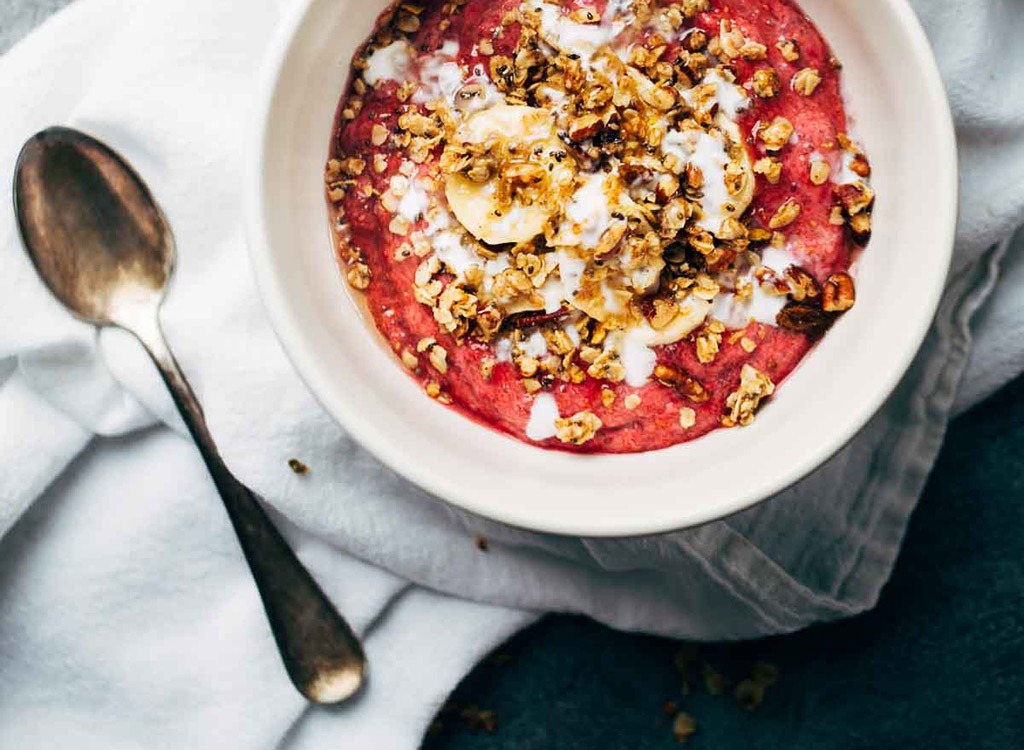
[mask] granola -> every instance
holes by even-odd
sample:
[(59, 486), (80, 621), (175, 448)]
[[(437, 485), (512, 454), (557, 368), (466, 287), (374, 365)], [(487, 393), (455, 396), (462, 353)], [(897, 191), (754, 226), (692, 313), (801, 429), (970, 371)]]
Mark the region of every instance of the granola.
[(718, 426), (747, 426), (774, 389), (832, 324), (856, 303), (851, 254), (870, 237), (873, 202), (868, 157), (848, 134), (831, 51), (791, 0), (775, 0), (778, 22), (767, 23), (740, 0), (495, 0), (428, 0), (392, 6), (353, 62), (353, 79), (342, 100), (325, 180), (337, 253), (350, 287), (365, 295), (377, 326), (431, 398), (461, 409), (521, 439), (560, 449), (594, 451), (646, 450), (693, 439)]

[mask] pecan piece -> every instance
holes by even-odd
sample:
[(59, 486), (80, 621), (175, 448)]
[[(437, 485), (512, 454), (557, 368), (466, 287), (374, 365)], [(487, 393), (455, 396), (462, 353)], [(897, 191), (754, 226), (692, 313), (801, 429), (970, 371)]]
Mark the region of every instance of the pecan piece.
[(839, 313), (847, 311), (855, 305), (856, 299), (855, 285), (848, 273), (838, 273), (830, 276), (823, 286), (822, 309), (829, 313)]
[(551, 323), (559, 321), (568, 316), (571, 311), (565, 306), (552, 313), (526, 312), (510, 315), (504, 322), (504, 328), (509, 329), (519, 328), (520, 329), (527, 329), (541, 327)]
[(595, 136), (603, 128), (603, 121), (596, 115), (592, 114), (588, 114), (574, 119), (570, 124), (568, 133), (571, 140), (575, 143), (579, 143)]
[(851, 218), (848, 225), (853, 238), (862, 245), (867, 243), (870, 239), (872, 231), (872, 218), (870, 213), (861, 213)]
[(870, 164), (866, 156), (861, 153), (857, 153), (852, 158), (849, 165), (850, 170), (859, 176), (865, 179), (869, 178), (871, 175), (871, 169)]
[(870, 210), (873, 206), (875, 198), (874, 192), (865, 184), (861, 182), (837, 185), (834, 190), (835, 196), (838, 202), (842, 207), (847, 216), (851, 217)]
[(785, 275), (790, 284), (790, 297), (797, 302), (804, 302), (808, 300), (815, 300), (820, 297), (821, 291), (816, 281), (813, 276), (801, 267), (793, 265), (786, 269)]
[(661, 384), (674, 389), (693, 403), (705, 403), (711, 396), (701, 383), (688, 374), (680, 370), (660, 363), (655, 369), (654, 376)]

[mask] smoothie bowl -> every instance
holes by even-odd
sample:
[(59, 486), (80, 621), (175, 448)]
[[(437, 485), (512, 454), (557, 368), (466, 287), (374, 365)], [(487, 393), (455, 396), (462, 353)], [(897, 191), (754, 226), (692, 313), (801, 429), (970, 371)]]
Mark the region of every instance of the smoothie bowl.
[(467, 510), (524, 527), (583, 535), (632, 535), (681, 528), (728, 515), (779, 491), (825, 461), (872, 416), (907, 368), (934, 314), (950, 261), (956, 212), (956, 157), (948, 105), (924, 36), (906, 4), (775, 0), (640, 0), (363, 3), (311, 0), (284, 29), (269, 65), (249, 195), (250, 241), (258, 280), (276, 329), (300, 373), (329, 412), (376, 455), (415, 483)]

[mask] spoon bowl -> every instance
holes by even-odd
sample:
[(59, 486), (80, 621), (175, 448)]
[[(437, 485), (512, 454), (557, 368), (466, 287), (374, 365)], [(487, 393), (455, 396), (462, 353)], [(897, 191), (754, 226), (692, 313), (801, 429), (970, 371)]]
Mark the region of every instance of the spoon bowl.
[(25, 145), (17, 162), (14, 194), (15, 208), (26, 248), (38, 272), (53, 294), (80, 319), (101, 326), (127, 324), (141, 310), (158, 306), (173, 272), (176, 253), (173, 236), (163, 215), (143, 181), (117, 154), (100, 142), (67, 128), (53, 127), (34, 135)]

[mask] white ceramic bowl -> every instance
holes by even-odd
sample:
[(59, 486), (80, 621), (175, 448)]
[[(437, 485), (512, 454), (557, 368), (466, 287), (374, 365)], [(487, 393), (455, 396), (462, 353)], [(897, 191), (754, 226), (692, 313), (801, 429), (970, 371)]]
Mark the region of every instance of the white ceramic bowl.
[(349, 60), (388, 0), (303, 0), (281, 29), (264, 72), (263, 95), (249, 154), (253, 169), (247, 187), (249, 238), (257, 280), (276, 331), (300, 375), (330, 414), (368, 449), (406, 478), (463, 509), (520, 527), (583, 536), (627, 536), (675, 530), (727, 516), (776, 493), (813, 470), (851, 439), (887, 398), (911, 362), (932, 321), (950, 265), (957, 208), (957, 159), (950, 111), (934, 58), (920, 25), (905, 0), (803, 0), (802, 6), (831, 42), (842, 62), (853, 127), (871, 157), (878, 200), (874, 216), (874, 236), (857, 269), (859, 303), (812, 352), (750, 428), (719, 431), (686, 445), (640, 455), (583, 457), (538, 449), (493, 432), (431, 401), (405, 372), (357, 308), (336, 265), (330, 242), (322, 179), (335, 109), (349, 74)]

